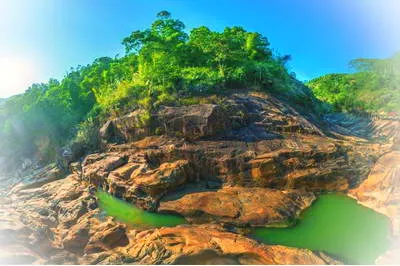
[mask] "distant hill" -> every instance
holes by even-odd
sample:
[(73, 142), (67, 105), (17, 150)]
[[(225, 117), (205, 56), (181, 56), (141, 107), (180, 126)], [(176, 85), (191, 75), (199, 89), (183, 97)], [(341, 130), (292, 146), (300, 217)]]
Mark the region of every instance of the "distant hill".
[(311, 88), (318, 99), (331, 105), (333, 111), (358, 112), (365, 112), (375, 114), (400, 114), (400, 52), (388, 59), (355, 59), (349, 63), (356, 69), (356, 73), (346, 74), (328, 74), (312, 80), (306, 84)]

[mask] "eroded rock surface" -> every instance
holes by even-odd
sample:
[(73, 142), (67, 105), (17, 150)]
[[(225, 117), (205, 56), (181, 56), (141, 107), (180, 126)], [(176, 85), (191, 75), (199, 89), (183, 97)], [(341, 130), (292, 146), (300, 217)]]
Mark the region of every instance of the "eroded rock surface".
[(229, 187), (213, 192), (208, 192), (190, 193), (176, 200), (165, 201), (161, 202), (158, 211), (162, 212), (175, 213), (182, 215), (189, 221), (193, 223), (210, 223), (214, 222), (232, 224), (238, 226), (250, 226), (287, 225), (300, 214), (302, 210), (310, 206), (315, 199), (314, 194), (300, 191), (284, 191), (262, 188)]
[(393, 151), (382, 156), (377, 162), (371, 171), (368, 177), (360, 186), (355, 189), (350, 191), (350, 195), (354, 197), (362, 204), (390, 217), (393, 222), (393, 230), (396, 235), (400, 235), (400, 155), (400, 151)]
[[(72, 174), (62, 180), (56, 169), (26, 184), (17, 185), (1, 198), (0, 215), (0, 262), (68, 264), (143, 263), (209, 264), (213, 263), (258, 264), (333, 264), (338, 262), (323, 254), (303, 249), (264, 245), (235, 232), (232, 228), (250, 226), (286, 225), (311, 204), (319, 192), (333, 191), (350, 192), (362, 202), (397, 220), (398, 191), (389, 187), (398, 183), (398, 152), (393, 151), (397, 134), (388, 124), (375, 128), (377, 137), (386, 136), (389, 143), (374, 141), (363, 133), (371, 129), (360, 128), (355, 137), (344, 123), (336, 127), (313, 114), (264, 93), (231, 95), (209, 103), (182, 107), (163, 107), (150, 115), (141, 110), (137, 110), (123, 117), (107, 122), (99, 132), (102, 143), (102, 150), (70, 165)], [(95, 192), (98, 187), (145, 210), (177, 213), (185, 216), (191, 225), (156, 229), (132, 228), (104, 215), (98, 208)], [(388, 164), (392, 165), (391, 170), (384, 167)]]
[[(164, 228), (141, 232), (137, 234), (129, 245), (121, 249), (126, 254), (130, 254), (125, 258), (127, 261), (144, 264), (328, 264), (334, 264), (339, 262), (328, 258), (322, 254), (314, 253), (308, 250), (278, 246), (269, 246), (257, 243), (257, 242), (241, 235), (225, 232), (218, 227), (202, 226), (179, 226), (171, 228)], [(111, 257), (108, 262), (116, 262)]]

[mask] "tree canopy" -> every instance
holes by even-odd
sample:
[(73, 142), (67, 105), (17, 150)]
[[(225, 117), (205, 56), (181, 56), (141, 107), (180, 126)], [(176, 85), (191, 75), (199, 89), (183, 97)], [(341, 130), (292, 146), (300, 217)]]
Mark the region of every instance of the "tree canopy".
[(91, 64), (74, 68), (60, 81), (51, 78), (47, 84), (34, 84), (23, 94), (12, 97), (0, 105), (0, 157), (15, 156), (35, 156), (45, 161), (51, 160), (60, 148), (72, 141), (83, 141), (88, 145), (95, 140), (96, 127), (101, 121), (139, 107), (150, 111), (161, 104), (179, 104), (179, 99), (201, 94), (217, 93), (233, 89), (251, 89), (264, 90), (277, 93), (285, 93), (297, 86), (296, 80), (286, 71), (285, 64), (290, 57), (274, 55), (269, 47), (268, 39), (256, 32), (249, 32), (241, 27), (227, 27), (220, 33), (203, 26), (187, 31), (183, 22), (173, 18), (169, 12), (163, 11), (157, 14), (157, 18), (148, 29), (134, 31), (122, 41), (126, 51), (124, 56), (115, 58), (105, 57), (98, 58)]
[(391, 113), (393, 112), (400, 113), (400, 52), (387, 59), (368, 59), (362, 58), (353, 60), (349, 63), (356, 71), (351, 74), (329, 74), (310, 81), (307, 84), (313, 91), (317, 98), (332, 105), (334, 111), (356, 112), (377, 113)]

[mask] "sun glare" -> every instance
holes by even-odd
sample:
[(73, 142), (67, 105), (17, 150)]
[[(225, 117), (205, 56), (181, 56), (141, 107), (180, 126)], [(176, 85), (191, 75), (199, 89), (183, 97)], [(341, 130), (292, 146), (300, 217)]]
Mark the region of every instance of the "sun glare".
[(4, 98), (13, 95), (24, 92), (35, 80), (37, 76), (36, 69), (34, 65), (31, 61), (25, 59), (13, 57), (0, 57), (0, 98)]

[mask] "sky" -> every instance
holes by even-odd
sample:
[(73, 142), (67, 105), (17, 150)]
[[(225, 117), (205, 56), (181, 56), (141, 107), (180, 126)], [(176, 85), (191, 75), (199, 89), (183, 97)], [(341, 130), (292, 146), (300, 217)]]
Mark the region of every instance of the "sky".
[(94, 1), (81, 0), (0, 0), (0, 99), (23, 92), (33, 83), (47, 82), (51, 78), (61, 79), (71, 67), (89, 64), (97, 57), (123, 55), (122, 39), (133, 31), (148, 28), (160, 10), (168, 10), (174, 17), (183, 21), (189, 30), (204, 25), (219, 31), (228, 26), (243, 26), (246, 30), (259, 32), (268, 38), (272, 49), (281, 55), (289, 54), (293, 57), (289, 67), (301, 81), (308, 80), (324, 74), (352, 71), (348, 68), (348, 63), (351, 59), (363, 57), (374, 58), (386, 58), (400, 50), (400, 0), (394, 0), (100, 0)]

